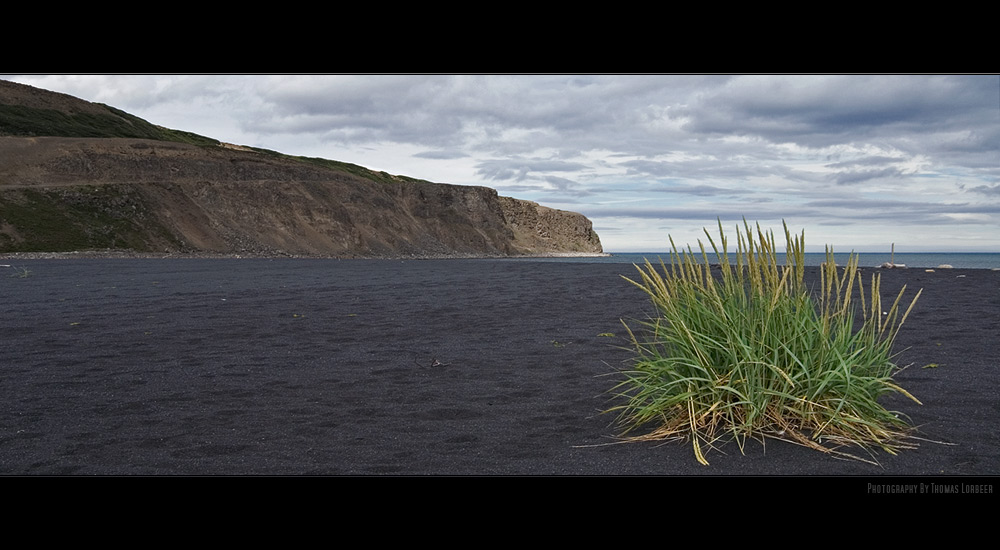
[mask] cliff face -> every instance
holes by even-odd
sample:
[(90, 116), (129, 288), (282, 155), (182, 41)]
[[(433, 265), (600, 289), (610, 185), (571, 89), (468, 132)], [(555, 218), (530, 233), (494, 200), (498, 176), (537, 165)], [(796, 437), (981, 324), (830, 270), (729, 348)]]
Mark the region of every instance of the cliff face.
[(0, 137), (0, 252), (69, 250), (93, 248), (126, 248), (142, 252), (207, 252), (232, 254), (361, 256), (504, 255), (602, 252), (601, 244), (588, 219), (579, 214), (551, 209), (526, 201), (500, 196), (491, 188), (430, 183), (381, 174), (378, 180), (265, 152), (222, 146), (209, 147), (156, 140), (129, 138), (8, 137)]
[(505, 197), (499, 197), (500, 204), (506, 220), (513, 233), (516, 248), (523, 253), (542, 254), (557, 252), (591, 254), (603, 252), (599, 237), (593, 229), (591, 221), (581, 214), (549, 208), (530, 201)]

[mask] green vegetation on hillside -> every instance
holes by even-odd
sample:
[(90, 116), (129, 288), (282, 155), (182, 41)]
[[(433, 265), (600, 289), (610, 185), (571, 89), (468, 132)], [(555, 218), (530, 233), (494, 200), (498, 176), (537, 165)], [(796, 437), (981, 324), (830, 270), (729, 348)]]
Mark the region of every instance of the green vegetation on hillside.
[(98, 138), (134, 138), (178, 142), (206, 146), (220, 144), (216, 140), (192, 133), (169, 129), (154, 125), (140, 118), (109, 106), (103, 105), (109, 110), (109, 114), (74, 113), (15, 105), (0, 105), (0, 135), (32, 137), (38, 136), (85, 137)]
[(392, 175), (382, 171), (377, 172), (359, 165), (343, 162), (314, 157), (296, 156), (288, 155), (271, 150), (259, 148), (249, 147), (253, 151), (284, 159), (293, 160), (329, 169), (345, 172), (363, 178), (382, 183), (397, 183), (401, 182), (422, 183), (428, 183), (427, 181), (406, 176)]
[[(0, 105), (0, 135), (29, 137), (48, 136), (94, 138), (132, 138), (184, 143), (199, 146), (219, 146), (220, 141), (190, 132), (174, 130), (155, 125), (118, 109), (102, 104), (110, 114), (68, 113), (59, 110), (35, 108), (16, 105)], [(292, 160), (344, 172), (380, 183), (421, 182), (425, 180), (374, 171), (358, 165), (319, 158), (288, 155), (267, 149), (247, 147), (256, 152), (287, 160)]]
[(154, 222), (154, 217), (148, 214), (144, 201), (131, 190), (130, 186), (118, 185), (76, 186), (69, 188), (23, 189), (4, 191), (0, 203), (0, 215), (5, 231), (0, 232), (0, 252), (54, 252), (93, 249), (129, 249), (137, 251), (150, 251), (154, 243), (167, 243), (175, 248), (181, 246), (167, 229)]
[(377, 172), (361, 166), (349, 163), (312, 157), (294, 156), (296, 157), (290, 157), (301, 161), (320, 166), (349, 173), (367, 179), (382, 183), (392, 183), (407, 182), (418, 183), (427, 181), (405, 176), (392, 175), (382, 171)]

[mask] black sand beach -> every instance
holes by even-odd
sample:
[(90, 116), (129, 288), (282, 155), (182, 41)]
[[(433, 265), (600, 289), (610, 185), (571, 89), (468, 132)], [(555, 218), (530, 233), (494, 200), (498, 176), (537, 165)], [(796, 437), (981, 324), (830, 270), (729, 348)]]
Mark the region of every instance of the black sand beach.
[(743, 455), (734, 443), (708, 455), (709, 466), (699, 465), (687, 442), (611, 444), (616, 431), (605, 409), (614, 369), (632, 357), (619, 319), (644, 318), (651, 311), (645, 296), (618, 276), (634, 274), (632, 265), (520, 260), (71, 259), (63, 260), (0, 260), (15, 267), (0, 269), (0, 475), (384, 475), (907, 476), (993, 476), (1000, 472), (1000, 272), (985, 270), (883, 270), (883, 297), (893, 297), (902, 283), (924, 292), (898, 339), (899, 363), (914, 364), (896, 378), (923, 406), (895, 396), (888, 404), (910, 416), (928, 442), (899, 454), (875, 453), (880, 466), (838, 459), (782, 441), (751, 442)]

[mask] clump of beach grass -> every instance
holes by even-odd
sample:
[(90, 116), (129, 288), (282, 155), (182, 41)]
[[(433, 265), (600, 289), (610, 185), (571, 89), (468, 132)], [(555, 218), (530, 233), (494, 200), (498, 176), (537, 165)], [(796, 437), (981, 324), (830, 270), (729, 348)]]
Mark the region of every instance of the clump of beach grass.
[[(696, 460), (707, 466), (706, 452), (724, 439), (736, 441), (742, 453), (746, 439), (779, 438), (830, 454), (874, 462), (875, 447), (894, 455), (900, 449), (914, 447), (909, 436), (913, 429), (902, 414), (888, 410), (877, 401), (887, 393), (898, 393), (920, 402), (892, 380), (899, 370), (892, 349), (896, 336), (921, 292), (902, 310), (905, 285), (886, 311), (880, 296), (880, 276), (874, 273), (866, 293), (855, 253), (842, 269), (835, 264), (832, 249), (828, 246), (818, 289), (809, 289), (804, 282), (804, 234), (792, 236), (784, 225), (787, 247), (784, 265), (780, 265), (772, 232), (754, 231), (744, 219), (744, 232), (737, 226), (737, 252), (735, 266), (730, 262), (726, 238), (720, 220), (718, 242), (704, 229), (718, 263), (714, 275), (704, 243), (699, 242), (700, 251), (678, 249), (671, 238), (671, 264), (636, 266), (640, 277), (627, 280), (650, 295), (657, 314), (635, 330), (626, 325), (636, 357), (612, 392), (625, 402), (608, 410), (617, 413), (624, 441), (691, 439)], [(840, 450), (851, 446), (867, 450), (871, 460)]]

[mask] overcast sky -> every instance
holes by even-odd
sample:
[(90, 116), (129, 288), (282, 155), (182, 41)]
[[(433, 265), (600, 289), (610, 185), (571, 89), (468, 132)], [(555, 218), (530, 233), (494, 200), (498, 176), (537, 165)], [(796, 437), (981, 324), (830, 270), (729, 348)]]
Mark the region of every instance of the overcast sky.
[(490, 186), (503, 194), (587, 215), (609, 252), (668, 250), (668, 234), (681, 246), (703, 239), (702, 227), (714, 228), (719, 217), (729, 232), (743, 218), (774, 230), (782, 243), (781, 220), (795, 232), (805, 229), (808, 248), (820, 251), (829, 243), (838, 251), (887, 251), (893, 242), (897, 252), (936, 251), (1000, 252), (1000, 75), (750, 75), (3, 75), (7, 79), (114, 106), (161, 126), (189, 131), (233, 143), (354, 163), (376, 170), (445, 183)]

